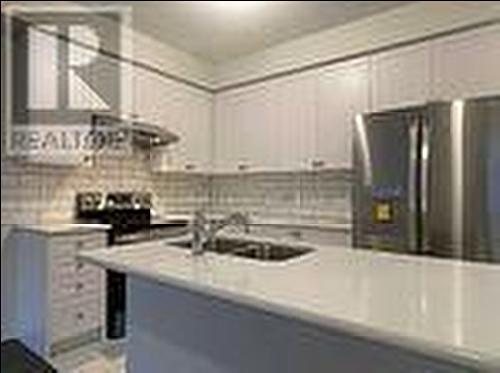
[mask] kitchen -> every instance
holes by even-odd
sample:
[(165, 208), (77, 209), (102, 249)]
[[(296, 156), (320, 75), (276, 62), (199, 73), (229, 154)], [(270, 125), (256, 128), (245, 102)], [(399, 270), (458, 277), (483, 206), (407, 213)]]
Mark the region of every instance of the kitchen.
[(500, 291), (500, 236), (499, 176), (500, 2), (175, 2), (37, 2), (2, 1), (2, 363), (20, 364), (19, 351), (60, 372), (131, 372), (273, 372), (332, 371), (435, 372), (496, 371), (500, 370)]

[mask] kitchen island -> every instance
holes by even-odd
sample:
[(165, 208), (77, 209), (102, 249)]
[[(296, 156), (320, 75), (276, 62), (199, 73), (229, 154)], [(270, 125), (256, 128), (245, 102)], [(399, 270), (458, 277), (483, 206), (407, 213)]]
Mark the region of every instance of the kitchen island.
[(314, 246), (314, 252), (283, 262), (267, 262), (208, 252), (195, 258), (187, 250), (158, 241), (121, 247), (117, 250), (99, 250), (81, 254), (81, 258), (99, 266), (127, 273), (129, 290), (127, 358), (129, 372), (196, 372), (209, 373), (250, 372), (453, 372), (500, 371), (500, 266), (370, 252), (339, 247)]

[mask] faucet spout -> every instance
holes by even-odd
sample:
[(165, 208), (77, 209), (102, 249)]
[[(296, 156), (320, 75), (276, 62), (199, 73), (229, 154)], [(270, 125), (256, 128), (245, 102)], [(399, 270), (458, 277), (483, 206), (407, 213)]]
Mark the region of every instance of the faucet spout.
[(249, 224), (249, 219), (246, 214), (239, 212), (233, 213), (222, 219), (212, 221), (208, 219), (204, 213), (200, 211), (196, 211), (191, 225), (193, 237), (192, 242), (192, 254), (196, 256), (204, 253), (208, 244), (213, 241), (218, 232), (230, 225), (239, 226), (243, 226), (247, 232)]

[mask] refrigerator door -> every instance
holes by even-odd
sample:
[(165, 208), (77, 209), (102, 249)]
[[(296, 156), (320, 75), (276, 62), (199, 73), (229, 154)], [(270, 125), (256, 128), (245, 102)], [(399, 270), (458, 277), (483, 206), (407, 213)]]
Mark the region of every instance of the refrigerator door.
[(430, 164), (428, 230), (429, 239), (427, 249), (431, 254), (446, 257), (493, 262), (500, 262), (500, 105), (500, 97), (491, 97), (466, 100), (456, 100), (450, 104), (449, 114), (435, 106), (429, 111), (432, 124), (430, 140)]
[(418, 107), (409, 109), (358, 116), (355, 123), (354, 150), (353, 217), (354, 222), (353, 241), (355, 247), (396, 252), (413, 253), (419, 252), (422, 245), (422, 204), (423, 200), (421, 184), (422, 180), (422, 144), (424, 140), (425, 108)]

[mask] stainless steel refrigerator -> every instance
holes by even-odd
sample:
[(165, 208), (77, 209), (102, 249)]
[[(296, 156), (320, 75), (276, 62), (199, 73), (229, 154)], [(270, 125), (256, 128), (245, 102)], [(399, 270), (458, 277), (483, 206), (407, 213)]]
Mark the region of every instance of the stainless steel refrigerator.
[(432, 103), (422, 106), (356, 116), (354, 134), (353, 233), (354, 247), (403, 253), (431, 255), (492, 262), (500, 262), (500, 96)]

